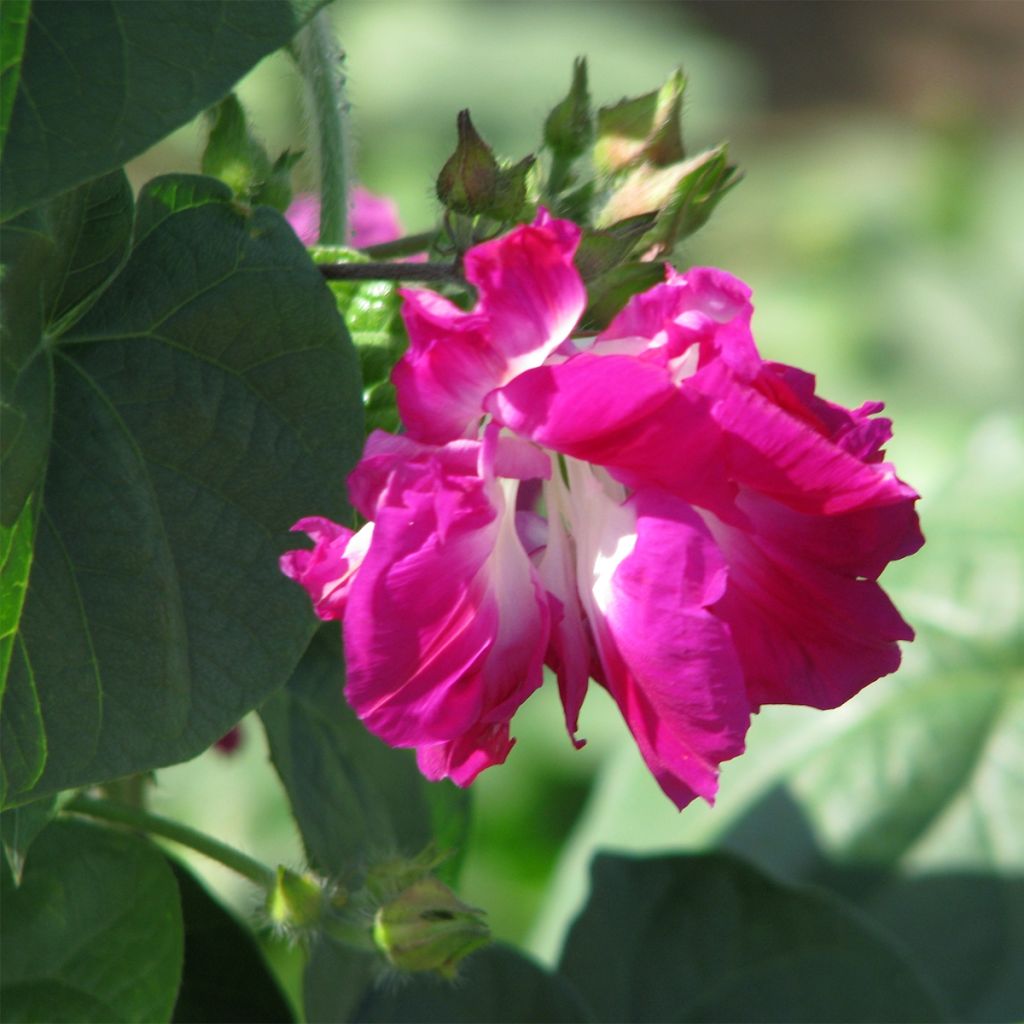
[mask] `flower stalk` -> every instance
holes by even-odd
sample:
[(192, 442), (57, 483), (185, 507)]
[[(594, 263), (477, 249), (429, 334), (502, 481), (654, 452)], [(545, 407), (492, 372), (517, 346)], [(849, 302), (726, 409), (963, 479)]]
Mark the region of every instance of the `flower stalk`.
[(231, 869), (269, 892), (273, 889), (277, 881), (276, 873), (265, 865), (234, 848), (188, 826), (141, 809), (102, 798), (84, 796), (80, 794), (63, 807), (65, 812), (125, 826), (166, 839), (193, 850)]

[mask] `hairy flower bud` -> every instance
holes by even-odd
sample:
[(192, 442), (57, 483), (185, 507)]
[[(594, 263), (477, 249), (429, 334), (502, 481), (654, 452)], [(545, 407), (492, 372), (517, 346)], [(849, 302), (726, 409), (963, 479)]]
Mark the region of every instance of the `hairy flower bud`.
[(484, 912), (461, 902), (449, 888), (434, 877), (425, 877), (414, 883), (377, 911), (373, 927), (374, 942), (394, 967), (406, 971), (436, 971), (446, 977), (453, 977), (460, 961), (467, 955), (490, 941), (490, 931), (484, 920)]
[(437, 180), (436, 187), (438, 198), (448, 208), (456, 212), (470, 215), (487, 212), (494, 204), (500, 172), (500, 167), (492, 151), (479, 135), (472, 123), (468, 110), (463, 110), (457, 115), (458, 143), (455, 151), (442, 168)]
[(309, 876), (298, 874), (280, 865), (277, 870), (277, 882), (267, 897), (266, 909), (272, 923), (280, 928), (292, 931), (304, 930), (318, 923), (323, 913), (324, 895), (321, 886)]

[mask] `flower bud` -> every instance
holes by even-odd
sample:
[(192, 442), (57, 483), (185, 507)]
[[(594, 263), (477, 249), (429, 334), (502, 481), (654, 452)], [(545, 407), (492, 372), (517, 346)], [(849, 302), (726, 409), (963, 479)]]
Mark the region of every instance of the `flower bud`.
[(308, 875), (300, 875), (280, 865), (277, 870), (277, 881), (267, 898), (266, 909), (272, 923), (278, 927), (292, 931), (301, 931), (318, 923), (322, 915), (324, 898), (321, 886)]
[(642, 96), (624, 100), (613, 106), (599, 109), (597, 117), (597, 138), (594, 150), (595, 165), (603, 173), (612, 174), (643, 164), (664, 167), (685, 158), (681, 124), (682, 103), (686, 82), (683, 72), (677, 69), (661, 89)]
[(442, 168), (437, 180), (436, 187), (438, 198), (448, 208), (456, 212), (470, 215), (487, 212), (494, 204), (500, 169), (491, 149), (481, 138), (472, 124), (468, 110), (463, 110), (457, 115), (458, 143), (455, 151)]
[(563, 159), (572, 160), (583, 154), (590, 142), (593, 130), (585, 59), (579, 57), (574, 63), (572, 83), (568, 94), (549, 114), (544, 126), (544, 142), (554, 155)]
[(407, 971), (423, 971), (434, 970), (446, 977), (454, 977), (460, 959), (490, 941), (490, 931), (484, 920), (484, 912), (462, 902), (442, 883), (434, 877), (425, 877), (407, 888), (392, 900), (378, 909), (374, 920), (373, 935), (376, 945), (397, 969)]

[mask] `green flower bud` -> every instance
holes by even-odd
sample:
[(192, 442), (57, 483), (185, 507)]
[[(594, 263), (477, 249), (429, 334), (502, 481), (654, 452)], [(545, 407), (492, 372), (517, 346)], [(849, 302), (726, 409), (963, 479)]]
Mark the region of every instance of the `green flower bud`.
[(324, 901), (323, 888), (309, 875), (300, 875), (280, 865), (277, 870), (277, 882), (267, 898), (266, 909), (272, 923), (280, 928), (295, 931), (305, 930), (317, 924), (322, 916)]
[(442, 168), (437, 180), (436, 187), (438, 198), (448, 208), (456, 212), (470, 215), (488, 212), (494, 204), (500, 169), (491, 149), (481, 138), (472, 124), (468, 110), (463, 110), (457, 115), (458, 143), (455, 151)]
[(489, 942), (490, 932), (484, 920), (484, 913), (460, 901), (449, 888), (434, 877), (425, 877), (413, 884), (388, 903), (379, 908), (374, 919), (373, 940), (394, 967), (404, 971), (436, 971), (446, 977), (454, 977), (460, 959)]
[(592, 119), (587, 81), (586, 60), (579, 57), (574, 63), (572, 83), (568, 94), (549, 114), (544, 126), (544, 143), (554, 154), (563, 159), (572, 160), (582, 155), (589, 145), (593, 132)]

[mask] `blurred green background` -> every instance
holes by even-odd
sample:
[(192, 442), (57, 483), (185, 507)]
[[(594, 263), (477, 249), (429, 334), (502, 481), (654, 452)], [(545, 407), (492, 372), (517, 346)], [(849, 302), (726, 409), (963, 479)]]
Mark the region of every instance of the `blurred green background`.
[[(686, 262), (721, 265), (754, 288), (756, 336), (763, 355), (814, 371), (823, 395), (848, 405), (883, 398), (896, 426), (889, 452), (902, 477), (918, 488), (927, 546), (909, 562), (891, 567), (882, 581), (919, 635), (901, 670), (834, 714), (774, 708), (754, 721), (748, 756), (724, 767), (719, 808), (692, 807), (679, 815), (648, 778), (609, 698), (595, 687), (582, 713), (586, 749), (574, 752), (564, 733), (553, 686), (534, 697), (515, 720), (516, 748), (505, 767), (486, 772), (475, 786), (474, 833), (461, 893), (489, 911), (495, 932), (549, 958), (584, 888), (586, 860), (596, 846), (643, 850), (696, 847), (719, 840), (759, 792), (781, 780), (799, 797), (824, 749), (888, 713), (885, 740), (850, 748), (871, 770), (810, 817), (820, 847), (853, 830), (858, 793), (900, 795), (872, 820), (905, 820), (933, 786), (960, 786), (969, 796), (995, 765), (1002, 777), (998, 808), (975, 801), (965, 814), (1024, 817), (1020, 682), (1024, 601), (1024, 402), (1024, 108), (1024, 4), (952, 0), (942, 3), (435, 2), (431, 0), (342, 0), (331, 9), (347, 61), (356, 175), (369, 189), (395, 196), (409, 231), (429, 228), (437, 214), (432, 179), (455, 143), (455, 112), (465, 107), (499, 154), (517, 158), (536, 148), (544, 115), (566, 92), (573, 57), (586, 54), (597, 105), (653, 89), (678, 65), (690, 75), (683, 132), (693, 152), (726, 139), (747, 177), (690, 243)], [(272, 862), (302, 863), (285, 804), (268, 763), (259, 723), (246, 722), (242, 750), (230, 758), (214, 752), (159, 774), (153, 809), (185, 818)], [(303, 147), (300, 87), (285, 57), (269, 58), (241, 84), (240, 95), (270, 151)], [(897, 696), (929, 692), (928, 707), (949, 697), (951, 709), (965, 692), (988, 695), (975, 720), (959, 711), (937, 733), (902, 735), (907, 720), (886, 709)], [(136, 185), (162, 170), (197, 170), (203, 133), (193, 124), (140, 158), (129, 169)], [(993, 829), (993, 870), (1021, 873), (1021, 841)], [(793, 868), (772, 836), (728, 840), (748, 852), (767, 840), (762, 859), (785, 874)], [(243, 885), (198, 860), (195, 865), (235, 904), (251, 912)], [(953, 780), (943, 778), (951, 745), (970, 730), (971, 764)], [(918, 828), (899, 849), (902, 865), (919, 856), (936, 823)], [(296, 170), (299, 187), (315, 187), (308, 160)], [(962, 864), (978, 868), (974, 854), (958, 852)]]

